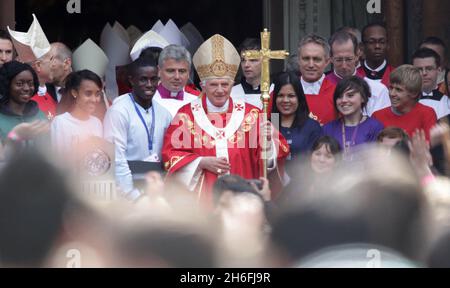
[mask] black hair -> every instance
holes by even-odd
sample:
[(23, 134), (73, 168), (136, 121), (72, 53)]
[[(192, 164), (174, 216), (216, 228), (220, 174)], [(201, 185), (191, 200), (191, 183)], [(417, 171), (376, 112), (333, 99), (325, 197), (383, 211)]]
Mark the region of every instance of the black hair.
[(335, 110), (339, 112), (336, 103), (338, 98), (341, 98), (345, 92), (350, 90), (354, 90), (360, 94), (364, 101), (362, 104), (361, 110), (365, 108), (371, 95), (371, 91), (369, 86), (366, 81), (359, 77), (355, 76), (351, 76), (345, 78), (338, 82), (334, 92), (333, 98), (334, 106)]
[(29, 64), (23, 63), (14, 60), (4, 64), (0, 69), (0, 95), (1, 97), (0, 102), (5, 103), (9, 101), (10, 95), (10, 89), (12, 80), (20, 73), (24, 71), (28, 71), (32, 74), (33, 78), (34, 91), (33, 91), (32, 95), (36, 94), (38, 90), (39, 85), (39, 81), (36, 73), (32, 67)]
[(226, 175), (219, 177), (216, 181), (213, 186), (213, 193), (214, 203), (217, 204), (223, 192), (230, 191), (237, 194), (246, 192), (258, 195), (261, 199), (263, 201), (262, 197), (253, 187), (248, 181), (241, 177), (237, 175)]
[(72, 72), (66, 78), (64, 91), (60, 102), (57, 108), (57, 115), (62, 114), (66, 112), (70, 112), (75, 104), (75, 99), (71, 93), (72, 90), (76, 90), (78, 91), (81, 85), (82, 81), (86, 80), (93, 81), (101, 90), (103, 87), (103, 83), (100, 77), (95, 73), (89, 70), (86, 69)]
[(240, 44), (239, 48), (239, 52), (241, 53), (248, 50), (260, 50), (261, 48), (261, 43), (259, 39), (253, 38), (247, 38)]
[(134, 76), (136, 75), (139, 68), (144, 67), (148, 67), (148, 66), (157, 68), (158, 66), (158, 60), (152, 57), (140, 57), (134, 61), (127, 67), (128, 73), (130, 76)]
[(0, 29), (0, 39), (3, 39), (8, 40), (12, 42), (12, 40), (10, 34), (5, 30), (4, 29)]
[(0, 260), (1, 266), (38, 267), (42, 266), (60, 237), (63, 229), (63, 220), (66, 207), (71, 203), (71, 195), (65, 177), (37, 151), (25, 149), (12, 157), (1, 171), (0, 176), (0, 220)]
[(309, 108), (307, 104), (306, 98), (298, 76), (292, 72), (282, 72), (275, 78), (274, 83), (273, 99), (272, 108), (272, 113), (279, 113), (278, 106), (277, 108), (276, 101), (279, 93), (283, 86), (290, 84), (294, 89), (298, 102), (298, 109), (297, 107), (295, 118), (293, 122), (292, 127), (302, 127), (308, 118), (310, 113)]
[(144, 49), (143, 49), (140, 54), (138, 58), (146, 59), (148, 61), (158, 61), (159, 57), (160, 54), (163, 49), (159, 47), (148, 47)]
[(362, 42), (365, 43), (365, 34), (368, 29), (374, 27), (380, 27), (384, 29), (386, 33), (386, 37), (387, 35), (387, 29), (385, 23), (381, 22), (373, 22), (364, 26), (361, 32)]
[(441, 60), (439, 54), (433, 50), (429, 48), (419, 48), (413, 53), (412, 58), (412, 62), (415, 59), (434, 58), (436, 66), (439, 67), (440, 67), (441, 63)]
[(336, 155), (340, 153), (341, 151), (341, 147), (338, 141), (334, 138), (330, 136), (322, 136), (316, 140), (313, 144), (311, 150), (311, 152), (313, 152), (319, 149), (324, 145), (327, 145), (329, 148), (329, 152), (330, 152), (334, 155)]
[[(426, 38), (419, 44), (419, 48), (420, 47), (425, 44), (436, 45), (440, 46), (444, 48), (444, 54), (445, 56), (448, 52), (448, 48), (444, 41), (440, 38), (435, 36), (431, 36)], [(441, 59), (442, 62), (445, 59)]]

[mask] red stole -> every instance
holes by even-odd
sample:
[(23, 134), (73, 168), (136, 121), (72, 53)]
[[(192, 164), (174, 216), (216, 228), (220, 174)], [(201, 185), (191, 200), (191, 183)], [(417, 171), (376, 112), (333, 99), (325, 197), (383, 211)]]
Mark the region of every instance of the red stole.
[(47, 91), (46, 94), (42, 96), (40, 96), (36, 94), (30, 99), (37, 103), (40, 110), (46, 115), (47, 119), (51, 120), (55, 117), (57, 104), (55, 101)]
[(336, 112), (334, 106), (333, 96), (334, 92), (336, 86), (332, 82), (325, 78), (323, 82), (318, 95), (305, 94), (305, 95), (310, 112), (310, 117), (319, 122), (322, 126), (336, 119), (337, 117)]

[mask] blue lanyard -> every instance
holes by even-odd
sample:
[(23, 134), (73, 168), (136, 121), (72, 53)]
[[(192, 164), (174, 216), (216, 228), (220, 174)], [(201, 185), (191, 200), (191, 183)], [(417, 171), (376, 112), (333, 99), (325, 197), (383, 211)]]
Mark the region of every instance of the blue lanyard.
[(152, 151), (153, 143), (153, 138), (155, 127), (155, 115), (153, 106), (151, 107), (152, 115), (152, 120), (150, 132), (147, 125), (143, 117), (136, 104), (132, 94), (130, 92), (129, 94), (131, 99), (134, 105), (136, 112), (145, 128), (148, 138), (148, 148), (150, 153)]

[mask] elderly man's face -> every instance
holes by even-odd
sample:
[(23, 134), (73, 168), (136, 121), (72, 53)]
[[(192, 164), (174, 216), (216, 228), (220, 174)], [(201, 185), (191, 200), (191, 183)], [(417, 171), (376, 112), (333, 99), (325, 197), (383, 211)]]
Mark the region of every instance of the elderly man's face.
[(206, 95), (208, 99), (214, 106), (219, 107), (223, 107), (227, 100), (229, 99), (231, 91), (233, 85), (233, 81), (227, 78), (218, 78), (216, 79), (212, 79), (206, 80), (206, 83), (202, 87), (203, 91)]
[(186, 85), (189, 78), (190, 68), (188, 62), (184, 60), (178, 61), (174, 59), (165, 59), (163, 63), (162, 67), (159, 67), (159, 75), (161, 83), (165, 88), (172, 92), (177, 92), (183, 90), (185, 85)]

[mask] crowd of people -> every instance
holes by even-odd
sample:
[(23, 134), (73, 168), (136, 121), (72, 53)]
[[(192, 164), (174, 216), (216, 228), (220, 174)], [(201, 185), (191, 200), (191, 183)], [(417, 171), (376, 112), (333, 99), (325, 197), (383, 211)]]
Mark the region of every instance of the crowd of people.
[[(0, 267), (450, 267), (449, 239), (450, 199), (450, 75), (445, 42), (436, 37), (425, 38), (411, 57), (411, 63), (393, 67), (388, 61), (388, 31), (382, 23), (369, 23), (361, 31), (352, 27), (339, 28), (328, 40), (312, 33), (300, 39), (297, 54), (288, 59), (285, 71), (272, 74), (268, 120), (264, 115), (261, 93), (261, 59), (247, 59), (242, 52), (261, 49), (260, 39), (248, 38), (237, 48), (219, 33), (193, 47), (171, 20), (165, 25), (159, 22), (119, 52), (124, 35), (107, 25), (102, 33), (102, 48), (89, 39), (73, 51), (61, 42), (49, 43), (34, 14), (31, 33), (0, 30), (0, 129), (2, 166), (0, 172)], [(113, 198), (99, 200), (80, 188), (80, 170), (89, 169), (91, 182), (106, 180), (102, 173), (112, 168)], [(106, 161), (98, 162), (105, 152), (97, 150), (87, 161), (79, 151), (92, 140), (113, 145)]]

